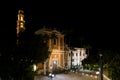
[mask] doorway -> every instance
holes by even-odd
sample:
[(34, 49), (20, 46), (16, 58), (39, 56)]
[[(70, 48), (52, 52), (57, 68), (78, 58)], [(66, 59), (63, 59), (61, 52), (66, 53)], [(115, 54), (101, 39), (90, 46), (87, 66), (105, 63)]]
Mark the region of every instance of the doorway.
[(55, 73), (56, 73), (57, 69), (57, 60), (53, 60), (53, 68), (52, 72)]

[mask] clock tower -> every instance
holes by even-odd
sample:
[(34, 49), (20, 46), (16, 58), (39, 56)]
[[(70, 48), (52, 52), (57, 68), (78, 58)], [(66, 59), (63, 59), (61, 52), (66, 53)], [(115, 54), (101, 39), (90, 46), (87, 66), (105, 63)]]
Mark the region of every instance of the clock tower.
[(17, 33), (17, 45), (19, 42), (18, 37), (19, 39), (19, 34), (24, 31), (25, 31), (25, 24), (24, 15), (24, 11), (23, 10), (19, 10), (18, 12), (17, 19), (18, 17), (17, 21), (17, 25), (16, 30), (17, 30), (16, 35)]

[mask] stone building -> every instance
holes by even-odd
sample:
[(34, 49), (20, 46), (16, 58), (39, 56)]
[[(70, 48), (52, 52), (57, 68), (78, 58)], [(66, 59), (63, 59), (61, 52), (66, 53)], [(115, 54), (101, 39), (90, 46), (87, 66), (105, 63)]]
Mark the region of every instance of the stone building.
[(48, 43), (49, 49), (51, 53), (49, 59), (48, 58), (44, 64), (45, 64), (44, 67), (45, 65), (44, 69), (46, 69), (46, 66), (49, 71), (53, 71), (59, 69), (60, 68), (64, 68), (65, 65), (64, 60), (65, 62), (64, 57), (64, 35), (60, 33), (60, 32), (55, 29), (51, 30), (53, 29), (49, 29), (44, 27), (43, 28), (35, 32), (35, 34), (39, 35), (40, 34), (44, 34), (42, 35), (46, 34), (50, 37), (54, 36), (54, 38), (49, 38)]
[(68, 55), (68, 62), (67, 60), (68, 64), (67, 67), (68, 65), (68, 69), (81, 69), (82, 67), (82, 62), (86, 57), (87, 59), (86, 49), (84, 48), (72, 48), (74, 49), (70, 49)]

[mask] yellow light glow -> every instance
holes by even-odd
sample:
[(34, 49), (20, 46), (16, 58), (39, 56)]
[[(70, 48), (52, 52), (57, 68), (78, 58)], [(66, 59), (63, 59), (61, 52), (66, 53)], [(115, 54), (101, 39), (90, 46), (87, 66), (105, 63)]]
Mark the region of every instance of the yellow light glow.
[(23, 16), (22, 17), (21, 15), (20, 20), (23, 21)]
[(34, 63), (33, 65), (33, 71), (36, 71), (37, 69), (37, 67)]
[(23, 24), (24, 23), (20, 23), (20, 27), (23, 28), (24, 27)]

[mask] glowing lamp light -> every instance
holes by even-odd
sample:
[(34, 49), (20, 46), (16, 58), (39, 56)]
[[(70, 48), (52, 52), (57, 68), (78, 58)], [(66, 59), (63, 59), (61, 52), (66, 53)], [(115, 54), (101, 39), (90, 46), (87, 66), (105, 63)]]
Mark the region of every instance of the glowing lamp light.
[(33, 71), (36, 71), (37, 69), (37, 67), (34, 63), (33, 65)]
[(97, 75), (101, 73), (99, 72), (98, 70), (96, 73)]

